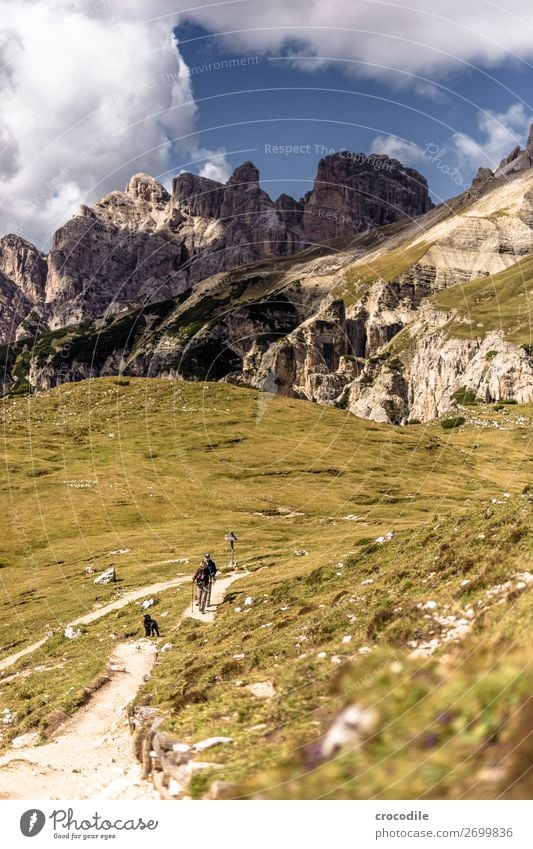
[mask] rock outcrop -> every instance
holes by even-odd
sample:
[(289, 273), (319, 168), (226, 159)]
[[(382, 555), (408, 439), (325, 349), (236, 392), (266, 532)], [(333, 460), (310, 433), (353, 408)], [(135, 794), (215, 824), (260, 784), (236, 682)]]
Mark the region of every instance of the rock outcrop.
[(508, 176), (531, 168), (533, 164), (533, 125), (531, 125), (525, 149), (523, 149), (518, 145), (512, 150), (510, 154), (503, 159), (493, 174), (497, 177)]
[[(15, 341), (17, 334), (17, 330), (20, 325), (26, 318), (32, 310), (32, 303), (23, 293), (21, 289), (8, 277), (4, 274), (0, 272), (0, 337), (4, 343), (10, 344)], [(5, 368), (5, 361), (3, 364)]]
[[(238, 168), (226, 184), (185, 173), (175, 178), (171, 195), (155, 180), (140, 174), (132, 178), (125, 192), (112, 192), (90, 209), (86, 207), (57, 233), (46, 261), (31, 246), (6, 242), (0, 281), (0, 295), (5, 301), (3, 332), (9, 340), (15, 339), (17, 324), (28, 310), (23, 328), (47, 320), (53, 331), (34, 338), (30, 346), (22, 338), (11, 347), (3, 378), (4, 390), (46, 389), (65, 381), (116, 374), (194, 380), (224, 380), (256, 387), (265, 396), (275, 393), (339, 407), (362, 417), (397, 424), (443, 416), (464, 397), (478, 401), (533, 401), (533, 368), (527, 308), (528, 282), (533, 272), (533, 171), (526, 156), (533, 155), (533, 135), (525, 151), (509, 155), (505, 165), (520, 165), (509, 178), (481, 169), (472, 189), (449, 204), (431, 211), (424, 178), (387, 157), (337, 154), (321, 161), (314, 189), (299, 202), (283, 194), (274, 204), (260, 186), (258, 170), (248, 161)], [(45, 304), (34, 303), (44, 274)], [(342, 237), (331, 248), (314, 244)], [(430, 211), (412, 223), (409, 219), (424, 208)]]
[(132, 177), (124, 192), (114, 190), (91, 207), (82, 206), (78, 214), (56, 232), (47, 258), (26, 240), (10, 235), (0, 240), (0, 271), (20, 290), (29, 303), (19, 300), (16, 309), (4, 310), (0, 323), (4, 341), (27, 337), (40, 322), (54, 329), (178, 296), (206, 277), (262, 259), (290, 256), (314, 243), (323, 243), (340, 234), (357, 233), (372, 226), (422, 214), (431, 207), (425, 178), (389, 158), (342, 152), (320, 161), (315, 189), (299, 202), (284, 194), (274, 202), (260, 186), (258, 169), (250, 162), (242, 163), (225, 184), (188, 173), (180, 174), (173, 180), (172, 195), (155, 179), (141, 173)]
[(376, 154), (366, 155), (342, 151), (320, 160), (313, 189), (304, 199), (303, 229), (308, 239), (313, 242), (322, 244), (339, 236), (353, 235), (371, 227), (392, 223), (403, 217), (415, 218), (433, 208), (428, 193), (427, 181), (416, 170), (402, 166), (400, 162), (383, 155)]
[(44, 255), (28, 241), (14, 234), (9, 234), (0, 239), (0, 271), (15, 284), (32, 304), (39, 304), (44, 300), (47, 271), (46, 260)]

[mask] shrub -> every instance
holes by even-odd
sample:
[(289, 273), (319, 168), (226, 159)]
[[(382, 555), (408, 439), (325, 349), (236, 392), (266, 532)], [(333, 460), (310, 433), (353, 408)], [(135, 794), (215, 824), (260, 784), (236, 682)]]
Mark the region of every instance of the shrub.
[(462, 416), (456, 416), (443, 420), (441, 423), (442, 428), (446, 430), (447, 429), (453, 429), (459, 427), (465, 423), (466, 419)]
[(20, 381), (12, 388), (9, 394), (12, 396), (23, 396), (31, 394), (32, 390), (30, 384), (26, 381)]
[(458, 403), (462, 405), (471, 405), (479, 403), (474, 391), (464, 386), (457, 390), (453, 393), (452, 398)]
[(387, 361), (387, 367), (390, 371), (397, 372), (402, 372), (404, 369), (404, 365), (402, 361), (399, 357), (393, 357)]

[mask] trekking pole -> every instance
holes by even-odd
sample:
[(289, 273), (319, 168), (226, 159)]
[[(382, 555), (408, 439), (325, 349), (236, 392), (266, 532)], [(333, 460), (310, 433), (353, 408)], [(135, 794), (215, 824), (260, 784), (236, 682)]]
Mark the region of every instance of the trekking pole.
[(191, 592), (191, 613), (194, 613), (194, 582), (192, 583)]

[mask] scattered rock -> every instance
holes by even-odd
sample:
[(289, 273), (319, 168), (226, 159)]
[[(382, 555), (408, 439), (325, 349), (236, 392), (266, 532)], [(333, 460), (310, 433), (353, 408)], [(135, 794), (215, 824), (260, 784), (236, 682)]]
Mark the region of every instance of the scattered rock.
[(177, 742), (179, 743), (174, 743), (172, 746), (172, 751), (180, 753), (185, 753), (190, 751), (192, 747), (185, 743)]
[(391, 531), (385, 534), (380, 536), (374, 541), (379, 544), (382, 544), (389, 541), (393, 539), (394, 535), (395, 534)]
[(246, 606), (252, 606), (255, 602), (254, 598), (250, 596), (245, 599), (244, 604)]
[(275, 690), (274, 685), (269, 681), (264, 682), (259, 682), (248, 685), (246, 688), (252, 695), (259, 699), (269, 699), (275, 696)]
[(110, 568), (101, 573), (98, 577), (94, 579), (94, 584), (108, 584), (116, 582), (116, 572), (114, 567), (110, 567)]
[(304, 550), (296, 550), (292, 553), (294, 553), (294, 556), (299, 557), (307, 556), (308, 555), (308, 551)]
[(167, 642), (161, 647), (160, 652), (161, 653), (166, 652), (172, 649), (173, 648), (173, 644), (169, 642)]
[(68, 639), (75, 639), (81, 636), (81, 632), (82, 633), (80, 629), (74, 630), (72, 626), (68, 626), (65, 630), (64, 632), (64, 636)]
[(147, 609), (155, 604), (155, 602), (153, 598), (141, 602), (140, 606), (144, 609), (146, 610)]
[(11, 742), (12, 748), (18, 749), (33, 746), (37, 744), (39, 740), (39, 734), (36, 732), (29, 732), (14, 738)]
[(323, 757), (330, 757), (348, 744), (355, 745), (360, 745), (366, 737), (370, 734), (377, 724), (377, 715), (375, 711), (364, 709), (355, 704), (343, 710), (334, 721), (321, 744), (321, 753)]
[(215, 747), (215, 746), (228, 744), (233, 742), (233, 739), (229, 737), (217, 736), (219, 737), (215, 737), (207, 738), (194, 745), (194, 749), (197, 751), (203, 751), (209, 748)]

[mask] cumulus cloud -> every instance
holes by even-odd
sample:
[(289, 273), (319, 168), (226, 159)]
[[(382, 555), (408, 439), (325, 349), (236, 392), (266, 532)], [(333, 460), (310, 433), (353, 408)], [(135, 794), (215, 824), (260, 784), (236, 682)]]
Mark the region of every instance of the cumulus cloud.
[(455, 152), (461, 164), (473, 167), (482, 166), (495, 169), (503, 157), (519, 144), (523, 144), (532, 120), (531, 114), (520, 102), (511, 106), (503, 113), (486, 112), (478, 114), (477, 121), (482, 137), (478, 142), (470, 136), (459, 133), (454, 134), (452, 141)]
[[(459, 63), (488, 66), (496, 66), (510, 57), (532, 56), (533, 5), (526, 0), (507, 0), (504, 5), (481, 0), (412, 0), (407, 4), (402, 0), (288, 0), (247, 0), (243, 2), (215, 5), (209, 0), (205, 0), (183, 15), (220, 34), (220, 41), (234, 50), (284, 54), (297, 59), (306, 56), (317, 56), (322, 64), (328, 60), (347, 60), (346, 67), (371, 77), (386, 77), (397, 82), (402, 79), (393, 69), (417, 75), (433, 75), (457, 69)], [(313, 62), (307, 62), (306, 67), (313, 68)]]
[[(411, 0), (407, 9), (402, 0), (265, 0), (228, 0), (217, 5), (208, 0), (194, 4), (181, 0), (0, 0), (0, 232), (16, 231), (45, 246), (52, 232), (83, 203), (91, 203), (105, 192), (125, 185), (131, 174), (142, 169), (156, 176), (170, 173), (174, 141), (193, 148), (195, 108), (189, 70), (181, 59), (172, 29), (183, 20), (192, 20), (222, 35), (210, 42), (244, 55), (286, 56), (312, 70), (332, 60), (351, 60), (342, 65), (351, 71), (395, 81), (403, 77), (393, 69), (437, 79), (445, 72), (473, 64), (493, 67), (511, 56), (530, 56), (533, 51), (533, 7), (524, 0), (507, 0), (504, 9), (483, 0), (432, 0)], [(502, 116), (493, 116), (479, 127), (487, 138), (483, 148), (490, 159), (509, 147), (497, 126)], [(230, 171), (223, 151), (215, 151), (194, 169), (217, 179), (226, 179)], [(418, 150), (393, 138), (379, 141), (382, 151), (414, 163)], [(458, 153), (467, 158), (476, 143), (464, 137), (453, 140)], [(511, 115), (506, 125), (517, 135), (518, 119)]]
[(199, 172), (201, 176), (223, 183), (226, 183), (232, 173), (232, 169), (224, 154), (214, 154), (211, 158), (207, 159)]
[(195, 112), (188, 70), (181, 58), (172, 32), (179, 15), (169, 2), (150, 2), (150, 20), (145, 20), (148, 5), (130, 0), (0, 0), (0, 180), (0, 232), (17, 231), (43, 246), (54, 229), (65, 221), (81, 203), (90, 203), (105, 192), (124, 186), (132, 173), (141, 170), (157, 175), (168, 170), (174, 139), (192, 134)]
[(393, 135), (387, 136), (377, 136), (373, 141), (371, 145), (371, 152), (376, 153), (385, 154), (390, 157), (397, 159), (406, 165), (415, 165), (421, 162), (424, 158), (424, 151), (415, 144)]

